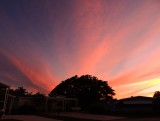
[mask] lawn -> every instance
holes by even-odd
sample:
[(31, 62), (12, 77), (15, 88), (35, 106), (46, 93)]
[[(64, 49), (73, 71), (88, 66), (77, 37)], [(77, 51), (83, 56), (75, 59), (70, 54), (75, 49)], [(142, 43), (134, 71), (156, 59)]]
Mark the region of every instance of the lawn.
[[(110, 120), (104, 119), (104, 121), (160, 121), (160, 117), (152, 117), (144, 118), (140, 117), (142, 118), (138, 117), (140, 118), (128, 118), (124, 119)], [(98, 120), (84, 119), (76, 118), (64, 117), (50, 116), (43, 116), (46, 117), (56, 119), (62, 120), (65, 121), (100, 121)], [(0, 121), (20, 121), (22, 120), (8, 119), (0, 119)]]
[(22, 120), (10, 119), (0, 119), (0, 121), (20, 121)]
[(153, 118), (129, 118), (118, 120), (112, 120), (115, 121), (160, 121), (160, 118), (154, 117), (156, 118), (151, 117)]
[[(87, 119), (75, 118), (63, 116), (60, 116), (48, 115), (43, 115), (43, 117), (45, 117), (55, 119), (66, 121), (100, 121), (98, 120)], [(39, 116), (40, 116), (40, 115), (39, 114)], [(42, 115), (41, 114), (41, 116), (42, 116)]]
[[(103, 120), (106, 121), (160, 121), (160, 117), (138, 117), (132, 118), (134, 117), (129, 117), (125, 119), (108, 120), (106, 119)], [(75, 118), (62, 116), (48, 115), (42, 115), (45, 117), (56, 119), (62, 120), (65, 121), (101, 121), (99, 120), (87, 119)]]

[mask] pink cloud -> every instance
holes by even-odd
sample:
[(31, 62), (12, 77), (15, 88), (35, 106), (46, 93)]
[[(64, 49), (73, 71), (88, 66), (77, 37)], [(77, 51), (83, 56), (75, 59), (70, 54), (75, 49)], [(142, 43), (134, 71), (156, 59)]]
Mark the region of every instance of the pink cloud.
[[(36, 65), (36, 67), (39, 66), (40, 68), (38, 69), (34, 67), (30, 66), (29, 65), (28, 67), (29, 63), (26, 64), (23, 60), (20, 59), (22, 58), (16, 57), (5, 51), (2, 52), (2, 50), (0, 51), (17, 67), (23, 74), (27, 76), (30, 80), (27, 81), (30, 81), (35, 85), (40, 88), (41, 88), (46, 91), (42, 93), (47, 93), (51, 91), (57, 84), (58, 80), (56, 76), (53, 76), (53, 73), (50, 72), (49, 67), (46, 66), (48, 65), (44, 63), (40, 60), (42, 65), (40, 66), (41, 65)], [(43, 90), (33, 89), (33, 87), (29, 87), (28, 88), (33, 90), (31, 91), (33, 91), (37, 90), (37, 91), (41, 91)], [(13, 78), (10, 74), (9, 78), (12, 78)], [(22, 86), (24, 86), (23, 84)]]
[[(92, 74), (103, 80), (108, 80), (109, 84), (114, 88), (117, 94), (117, 99), (125, 96), (142, 94), (151, 95), (151, 91), (155, 85), (145, 85), (146, 80), (158, 78), (160, 75), (159, 66), (160, 68), (160, 60), (159, 56), (160, 50), (159, 44), (160, 23), (159, 5), (154, 1), (137, 1), (136, 4), (129, 4), (131, 3), (126, 1), (116, 2), (110, 2), (93, 0), (92, 2), (89, 0), (81, 0), (79, 1), (75, 1), (71, 3), (66, 2), (64, 7), (57, 8), (63, 3), (58, 2), (54, 4), (58, 5), (53, 7), (54, 2), (51, 4), (48, 2), (39, 3), (40, 10), (43, 10), (42, 15), (46, 15), (46, 21), (44, 20), (49, 26), (51, 30), (49, 35), (45, 33), (37, 35), (35, 34), (38, 30), (34, 34), (34, 28), (29, 21), (22, 17), (22, 20), (26, 26), (24, 27), (23, 31), (17, 30), (13, 22), (11, 21), (9, 16), (3, 10), (3, 16), (0, 20), (8, 33), (9, 37), (5, 40), (9, 39), (10, 45), (5, 48), (3, 53), (31, 82), (47, 92), (51, 91), (62, 79), (68, 78), (76, 74), (80, 75), (85, 74)], [(19, 79), (13, 75), (4, 74), (6, 77), (18, 83)], [(143, 82), (143, 84), (138, 87), (134, 85), (139, 82)], [(32, 9), (25, 11), (30, 15)], [(131, 89), (126, 86), (131, 85)], [(27, 87), (29, 88), (34, 90), (33, 87)], [(40, 16), (41, 12), (36, 16)], [(34, 12), (38, 11), (39, 7)], [(44, 44), (48, 45), (45, 48)], [(146, 89), (150, 90), (148, 93)], [(65, 7), (69, 5), (69, 8)]]

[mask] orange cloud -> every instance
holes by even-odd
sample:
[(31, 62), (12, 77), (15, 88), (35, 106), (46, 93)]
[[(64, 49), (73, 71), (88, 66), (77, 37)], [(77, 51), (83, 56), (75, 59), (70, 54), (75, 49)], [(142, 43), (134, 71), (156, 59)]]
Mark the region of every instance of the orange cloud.
[[(92, 74), (103, 80), (108, 80), (110, 85), (115, 89), (117, 98), (125, 97), (131, 95), (151, 95), (155, 91), (153, 88), (159, 89), (156, 86), (148, 82), (154, 82), (154, 79), (159, 78), (160, 74), (160, 60), (159, 56), (160, 50), (159, 44), (160, 23), (159, 4), (155, 1), (129, 1), (114, 2), (108, 1), (87, 0), (73, 1), (72, 0), (68, 2), (64, 1), (60, 2), (56, 1), (39, 2), (38, 4), (31, 4), (35, 7), (29, 5), (28, 9), (24, 9), (25, 17), (22, 11), (16, 15), (24, 16), (22, 17), (17, 16), (14, 18), (2, 9), (0, 23), (3, 23), (2, 27), (6, 32), (6, 36), (2, 37), (3, 42), (1, 42), (0, 47), (3, 51), (0, 50), (11, 62), (22, 75), (25, 76), (25, 80), (31, 81), (30, 82), (27, 87), (33, 90), (35, 88), (44, 90), (47, 92), (51, 90), (62, 80), (70, 77), (76, 74), (80, 75), (85, 74)], [(19, 83), (21, 79), (19, 75), (3, 72), (0, 78), (7, 78)], [(17, 20), (18, 24), (14, 21), (12, 21), (13, 19)]]

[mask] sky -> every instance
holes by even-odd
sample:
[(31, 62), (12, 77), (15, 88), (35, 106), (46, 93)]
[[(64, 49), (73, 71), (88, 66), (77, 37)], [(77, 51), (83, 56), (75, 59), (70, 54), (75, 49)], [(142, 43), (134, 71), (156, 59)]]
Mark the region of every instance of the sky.
[(62, 81), (75, 75), (81, 76), (87, 74), (95, 76), (105, 81), (114, 89), (116, 94), (115, 98), (123, 98), (133, 96), (153, 96), (154, 91), (160, 91), (160, 10), (160, 0), (1, 0), (0, 3), (0, 81), (9, 85), (14, 88), (21, 86), (33, 92), (39, 91), (46, 94), (50, 92), (54, 87)]

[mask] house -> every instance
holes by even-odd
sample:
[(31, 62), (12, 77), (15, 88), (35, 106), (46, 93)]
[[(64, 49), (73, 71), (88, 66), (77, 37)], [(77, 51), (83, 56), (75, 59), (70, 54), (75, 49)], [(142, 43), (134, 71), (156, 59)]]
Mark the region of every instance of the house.
[(26, 97), (14, 96), (10, 94), (9, 93), (9, 88), (11, 88), (7, 85), (2, 83), (0, 83), (0, 113), (2, 117), (5, 114), (15, 113), (14, 114), (22, 113), (22, 114), (35, 112), (57, 112), (76, 111), (80, 110), (80, 107), (78, 107), (78, 99), (76, 98), (67, 98), (62, 96), (52, 97), (45, 97), (47, 96), (42, 97), (24, 96)]
[(153, 107), (153, 99), (152, 97), (138, 96), (133, 97), (133, 96), (129, 98), (127, 98), (121, 99), (116, 102), (116, 109), (117, 111), (128, 112), (138, 112), (136, 111), (141, 112), (147, 112), (152, 111)]
[(76, 98), (67, 98), (62, 96), (59, 96), (55, 97), (46, 97), (45, 108), (45, 112), (63, 112), (72, 111), (76, 111), (80, 110), (80, 107), (78, 107), (78, 99)]
[(31, 114), (37, 112), (43, 112), (45, 111), (44, 106), (45, 108), (45, 97), (37, 97), (28, 96), (24, 97), (16, 97), (15, 101), (14, 102), (12, 113), (15, 114)]
[(5, 112), (6, 108), (7, 100), (7, 96), (9, 88), (9, 86), (5, 84), (0, 82), (0, 116), (3, 116)]
[(65, 112), (69, 111), (80, 110), (78, 106), (78, 99), (76, 98), (68, 98), (60, 96), (54, 97), (47, 97), (43, 96), (45, 97), (17, 97), (14, 103), (14, 108), (13, 106), (14, 112), (15, 113), (25, 113), (23, 114), (27, 113), (42, 112)]
[(1, 82), (0, 83), (0, 114), (1, 118), (4, 114), (8, 113), (6, 114), (10, 114), (11, 110), (12, 110), (15, 98), (15, 96), (9, 94), (9, 92), (10, 86), (7, 85)]

